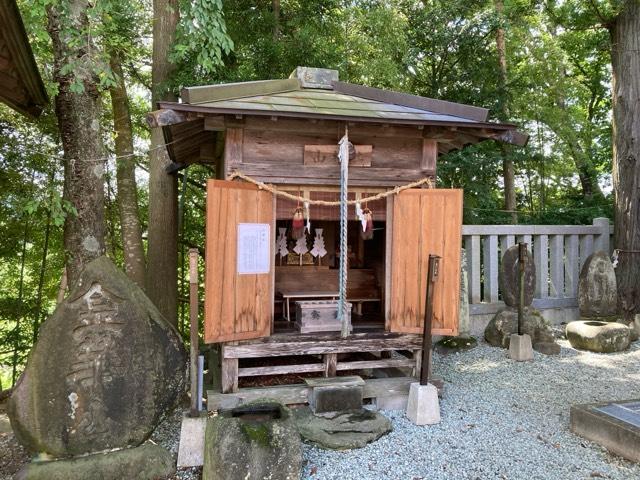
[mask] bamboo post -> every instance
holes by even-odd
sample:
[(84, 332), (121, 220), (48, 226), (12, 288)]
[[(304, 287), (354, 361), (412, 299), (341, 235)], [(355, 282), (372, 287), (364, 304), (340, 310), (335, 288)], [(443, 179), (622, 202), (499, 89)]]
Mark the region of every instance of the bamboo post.
[(189, 311), (190, 315), (190, 369), (191, 391), (191, 401), (190, 416), (195, 417), (199, 416), (198, 405), (198, 349), (199, 337), (198, 332), (199, 328), (198, 317), (199, 304), (198, 297), (198, 250), (192, 247), (189, 251), (189, 261), (190, 307)]
[(427, 385), (429, 381), (431, 366), (432, 327), (433, 309), (433, 294), (435, 283), (439, 273), (439, 262), (441, 257), (434, 255), (429, 255), (428, 272), (426, 298), (425, 312), (423, 336), (422, 357), (420, 375), (420, 385)]

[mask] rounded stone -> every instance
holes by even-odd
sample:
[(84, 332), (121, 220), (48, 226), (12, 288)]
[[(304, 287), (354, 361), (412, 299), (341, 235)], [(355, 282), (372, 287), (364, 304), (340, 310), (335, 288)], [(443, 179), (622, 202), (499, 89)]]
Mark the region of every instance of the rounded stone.
[(597, 251), (588, 257), (583, 266), (579, 275), (578, 292), (578, 300), (580, 315), (584, 317), (603, 317), (612, 316), (617, 313), (617, 287), (615, 271), (608, 255), (603, 251)]
[[(511, 334), (518, 333), (518, 317), (517, 310), (511, 307), (507, 307), (496, 314), (488, 324), (484, 331), (485, 340), (491, 345), (504, 348), (509, 348)], [(549, 324), (536, 309), (526, 307), (524, 310), (522, 333), (530, 335), (533, 345), (542, 342), (555, 342), (552, 330)]]
[(321, 448), (337, 450), (343, 450), (361, 448), (391, 431), (393, 427), (390, 420), (379, 413), (365, 409), (336, 412), (321, 414), (314, 414), (307, 408), (300, 408), (295, 411), (295, 419), (301, 436), (307, 441), (312, 443)]
[[(507, 306), (515, 307), (519, 306), (520, 292), (519, 253), (519, 245), (514, 245), (506, 250), (502, 258), (499, 273), (499, 284), (503, 300)], [(535, 285), (536, 271), (532, 256), (527, 248), (525, 256), (524, 281), (524, 306), (529, 306), (533, 303)]]
[(622, 351), (628, 348), (630, 341), (630, 329), (626, 325), (616, 322), (607, 322), (592, 320), (571, 321), (566, 328), (566, 336), (572, 346), (577, 349), (601, 353), (609, 353)]
[(101, 257), (88, 264), (69, 295), (42, 326), (26, 367), (10, 398), (8, 412), (17, 439), (32, 452), (49, 454), (55, 457), (66, 457), (117, 448), (140, 445), (150, 436), (164, 412), (173, 407), (184, 390), (186, 371), (186, 354), (179, 335), (140, 289), (106, 257)]

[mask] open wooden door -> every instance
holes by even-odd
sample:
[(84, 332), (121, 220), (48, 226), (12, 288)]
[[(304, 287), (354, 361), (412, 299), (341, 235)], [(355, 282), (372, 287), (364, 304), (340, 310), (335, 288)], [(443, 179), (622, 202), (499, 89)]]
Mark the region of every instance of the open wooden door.
[(273, 235), (274, 225), (274, 200), (271, 193), (260, 190), (255, 185), (210, 179), (207, 184), (206, 237), (205, 299), (205, 343), (213, 343), (256, 338), (270, 335), (273, 316), (274, 260), (275, 255)]
[(402, 192), (394, 198), (392, 229), (390, 295), (390, 302), (388, 323), (390, 331), (405, 333), (422, 333), (424, 322), (428, 260), (430, 254), (440, 255), (440, 273), (436, 281), (434, 293), (433, 324), (432, 333), (438, 335), (457, 335), (459, 306), (460, 282), (462, 206), (463, 190), (430, 189), (410, 189)]

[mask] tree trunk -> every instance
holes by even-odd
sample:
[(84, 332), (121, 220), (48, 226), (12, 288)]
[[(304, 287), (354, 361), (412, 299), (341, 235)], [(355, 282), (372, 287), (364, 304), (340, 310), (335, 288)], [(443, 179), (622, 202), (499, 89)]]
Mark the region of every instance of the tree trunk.
[(272, 7), (274, 19), (273, 33), (273, 37), (274, 41), (278, 41), (280, 34), (280, 0), (272, 0)]
[(137, 188), (135, 174), (135, 161), (133, 145), (133, 134), (127, 92), (120, 57), (115, 52), (111, 52), (110, 59), (110, 65), (116, 79), (116, 85), (110, 88), (115, 138), (116, 168), (117, 196), (119, 211), (125, 271), (131, 280), (144, 289), (145, 275), (145, 262), (141, 228), (138, 206)]
[[(104, 163), (100, 125), (100, 96), (97, 86), (98, 82), (93, 70), (92, 56), (95, 49), (88, 35), (81, 33), (89, 31), (86, 11), (88, 7), (88, 0), (70, 0), (63, 10), (55, 5), (48, 8), (48, 30), (52, 40), (54, 61), (53, 77), (58, 87), (58, 93), (55, 99), (55, 108), (64, 151), (64, 196), (75, 208), (78, 215), (68, 214), (64, 225), (64, 244), (69, 282), (72, 286), (87, 263), (105, 253), (104, 232)], [(69, 65), (74, 66), (69, 73), (62, 70)]]
[[(167, 174), (165, 168), (171, 163), (164, 144), (164, 138), (161, 128), (154, 128), (151, 132), (149, 198), (148, 257), (146, 289), (150, 298), (169, 322), (177, 326), (177, 278), (178, 256), (177, 193), (178, 189), (176, 176)], [(153, 49), (152, 82), (152, 109), (156, 109), (156, 102), (160, 100), (174, 100), (173, 95), (165, 88), (174, 68), (167, 58), (174, 40), (179, 16), (177, 0), (154, 0)]]
[(616, 269), (619, 305), (625, 320), (630, 321), (636, 313), (640, 312), (640, 226), (640, 85), (640, 2), (636, 0), (627, 0), (622, 10), (611, 26), (610, 30), (612, 42), (613, 142), (613, 179), (615, 199), (615, 245), (620, 251), (620, 259)]
[[(507, 121), (509, 116), (507, 89), (507, 67), (506, 52), (505, 31), (502, 25), (504, 18), (504, 4), (503, 0), (495, 0), (495, 8), (501, 23), (496, 32), (496, 46), (498, 57), (498, 74), (499, 100), (501, 120)], [(515, 183), (515, 174), (513, 161), (510, 157), (510, 153), (509, 149), (506, 145), (502, 145), (500, 150), (503, 162), (504, 194), (504, 209), (510, 211), (511, 223), (517, 223)]]

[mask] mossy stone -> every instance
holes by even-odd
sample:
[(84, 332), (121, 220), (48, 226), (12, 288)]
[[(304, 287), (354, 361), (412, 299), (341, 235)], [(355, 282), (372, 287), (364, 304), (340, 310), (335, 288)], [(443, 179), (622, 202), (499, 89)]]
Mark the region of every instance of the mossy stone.
[(244, 405), (240, 408), (224, 412), (217, 416), (208, 419), (205, 435), (203, 480), (227, 480), (266, 479), (299, 480), (302, 464), (302, 450), (300, 436), (288, 408), (272, 400), (262, 399)]

